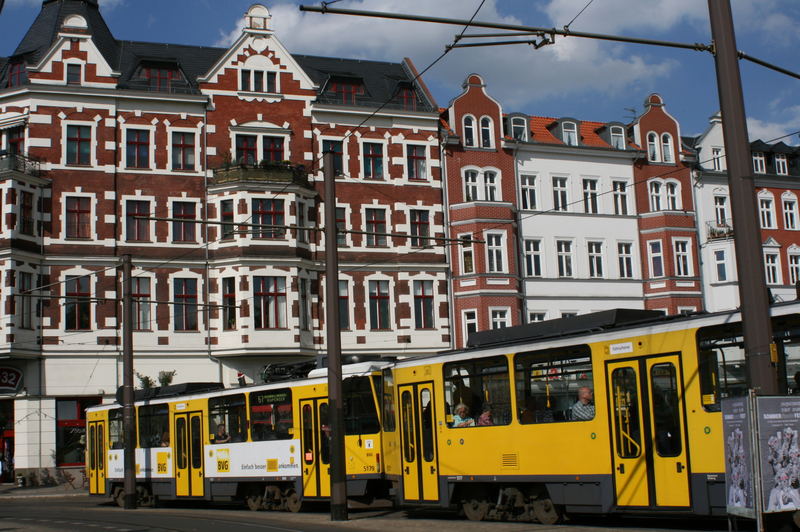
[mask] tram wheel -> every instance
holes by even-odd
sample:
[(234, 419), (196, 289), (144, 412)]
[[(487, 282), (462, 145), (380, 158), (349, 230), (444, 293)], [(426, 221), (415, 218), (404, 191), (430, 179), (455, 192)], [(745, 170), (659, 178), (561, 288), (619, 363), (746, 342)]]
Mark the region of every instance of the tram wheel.
[(560, 513), (550, 498), (545, 498), (543, 499), (538, 499), (533, 502), (533, 511), (536, 518), (540, 523), (550, 525), (557, 523), (560, 519)]
[(136, 487), (137, 499), (137, 506), (142, 507), (150, 507), (154, 505), (154, 500), (152, 495), (148, 488), (144, 486), (140, 485)]
[(125, 506), (125, 494), (124, 489), (120, 488), (119, 488), (115, 491), (114, 495), (114, 499), (117, 504), (120, 508), (124, 508)]
[(264, 499), (263, 495), (256, 493), (252, 493), (247, 495), (245, 499), (247, 505), (250, 510), (254, 511), (258, 511), (263, 509)]
[(467, 519), (474, 521), (481, 521), (485, 519), (488, 513), (489, 507), (489, 503), (485, 501), (479, 501), (475, 499), (473, 499), (462, 502), (462, 508)]
[(300, 497), (297, 492), (293, 491), (285, 498), (285, 506), (288, 511), (293, 513), (297, 513), (301, 510), (302, 504)]

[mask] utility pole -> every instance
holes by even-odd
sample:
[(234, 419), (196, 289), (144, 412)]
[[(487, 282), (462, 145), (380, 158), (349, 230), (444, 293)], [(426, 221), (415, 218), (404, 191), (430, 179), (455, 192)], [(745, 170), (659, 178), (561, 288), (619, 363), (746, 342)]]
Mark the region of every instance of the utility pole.
[(722, 117), (729, 185), (732, 207), (741, 313), (742, 317), (747, 380), (749, 388), (754, 388), (759, 395), (774, 395), (779, 393), (777, 373), (771, 357), (772, 332), (769, 309), (769, 297), (765, 283), (765, 275), (760, 228), (757, 222), (758, 217), (751, 152), (746, 123), (746, 118), (733, 22), (729, 0), (708, 0), (717, 75), (717, 84)]
[(122, 395), (123, 409), (124, 459), (124, 509), (136, 509), (136, 503), (135, 440), (136, 436), (134, 408), (133, 367), (133, 337), (132, 333), (133, 317), (132, 282), (132, 268), (131, 255), (123, 254), (122, 285), (123, 292), (122, 305), (122, 332), (123, 354), (123, 391)]
[[(328, 400), (331, 443), (330, 475), (331, 489), (331, 521), (348, 521), (346, 481), (345, 447), (342, 381), (340, 323), (338, 303), (338, 252), (336, 214), (336, 201), (334, 163), (334, 155), (332, 151), (326, 151), (323, 156), (324, 195), (325, 207), (326, 314), (326, 331), (328, 370)], [(317, 467), (325, 467), (320, 463)]]

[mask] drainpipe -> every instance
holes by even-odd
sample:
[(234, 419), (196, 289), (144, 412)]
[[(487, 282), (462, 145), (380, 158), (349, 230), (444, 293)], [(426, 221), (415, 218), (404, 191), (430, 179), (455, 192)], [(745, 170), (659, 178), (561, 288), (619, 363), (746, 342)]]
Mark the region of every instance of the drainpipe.
[[(218, 364), (218, 379), (220, 383), (224, 385), (223, 374), (223, 366), (221, 361), (212, 355), (212, 351), (209, 302), (210, 292), (209, 284), (210, 280), (210, 255), (209, 224), (202, 224), (205, 244), (204, 249), (205, 260), (204, 271), (204, 314), (206, 330), (207, 355), (210, 362)], [(204, 186), (203, 199), (204, 203), (203, 207), (205, 220), (209, 220), (208, 183), (208, 107), (209, 101), (204, 110), (203, 133), (203, 172)]]
[(708, 244), (707, 240), (702, 246), (700, 240), (704, 224), (700, 217), (700, 213), (698, 199), (698, 192), (699, 182), (698, 171), (694, 169), (690, 169), (690, 180), (692, 183), (692, 195), (696, 224), (695, 228), (696, 236), (695, 240), (696, 244), (696, 250), (698, 261), (700, 292), (701, 290), (701, 300), (703, 308), (697, 310), (702, 311), (707, 310), (706, 291), (706, 279), (710, 279), (710, 274), (707, 278), (704, 266), (704, 257), (703, 253), (705, 247), (706, 249)]
[[(446, 253), (445, 254), (447, 267), (446, 270), (448, 293), (448, 317), (450, 325), (450, 350), (455, 349), (456, 339), (456, 334), (460, 332), (455, 329), (456, 323), (454, 316), (454, 308), (455, 304), (453, 272), (452, 266), (451, 249), (447, 240), (445, 244)], [(453, 238), (450, 232), (449, 213), (449, 203), (447, 191), (448, 177), (447, 173), (446, 152), (445, 143), (442, 139), (439, 144), (440, 150), (440, 173), (442, 181), (443, 215), (443, 222), (446, 230), (445, 234), (446, 238)]]

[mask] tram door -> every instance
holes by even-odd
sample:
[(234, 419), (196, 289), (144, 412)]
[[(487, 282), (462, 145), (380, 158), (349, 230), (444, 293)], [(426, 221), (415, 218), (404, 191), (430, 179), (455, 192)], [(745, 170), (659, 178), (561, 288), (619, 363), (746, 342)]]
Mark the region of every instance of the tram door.
[(612, 424), (614, 471), (617, 505), (647, 507), (686, 507), (690, 506), (689, 473), (687, 469), (686, 436), (679, 356), (675, 354), (642, 359), (609, 363), (607, 367), (610, 412)]
[(107, 458), (105, 436), (105, 421), (88, 422), (88, 450), (86, 458), (88, 463), (89, 477), (90, 493), (95, 494), (105, 494), (105, 490), (107, 463)]
[(405, 501), (430, 502), (439, 502), (438, 478), (438, 467), (435, 436), (435, 415), (433, 406), (433, 382), (425, 382), (399, 386), (401, 418), (401, 439), (403, 482), (403, 497)]
[(203, 464), (203, 425), (201, 412), (186, 413), (176, 414), (174, 420), (174, 446), (176, 479), (176, 496), (184, 496), (201, 497), (204, 493)]
[(303, 497), (330, 497), (330, 473), (331, 437), (329, 419), (329, 406), (326, 398), (300, 400), (303, 459)]

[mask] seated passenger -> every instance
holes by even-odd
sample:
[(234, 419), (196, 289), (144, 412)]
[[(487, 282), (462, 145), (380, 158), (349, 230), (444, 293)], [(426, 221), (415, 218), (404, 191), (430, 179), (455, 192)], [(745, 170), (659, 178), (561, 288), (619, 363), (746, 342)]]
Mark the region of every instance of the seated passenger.
[(492, 414), (492, 409), (491, 404), (487, 402), (482, 405), (482, 412), (477, 420), (477, 426), (489, 426), (494, 425)]
[(586, 386), (584, 386), (578, 389), (578, 399), (575, 404), (571, 407), (571, 416), (572, 420), (592, 420), (595, 416), (595, 406), (593, 400), (593, 393), (592, 389)]
[(215, 433), (214, 443), (226, 443), (230, 441), (230, 436), (226, 431), (226, 427), (225, 423), (220, 422), (217, 426), (216, 435)]
[(161, 437), (160, 446), (163, 447), (170, 447), (170, 442), (169, 433), (170, 432), (164, 431)]
[(452, 427), (455, 428), (470, 427), (475, 426), (475, 422), (473, 418), (469, 416), (469, 407), (463, 403), (458, 403), (455, 408), (455, 413), (453, 416), (453, 420)]

